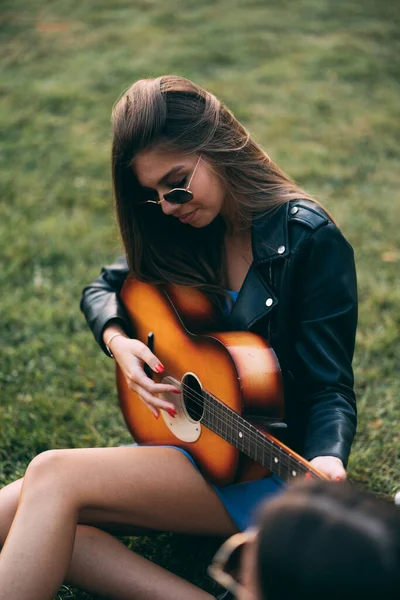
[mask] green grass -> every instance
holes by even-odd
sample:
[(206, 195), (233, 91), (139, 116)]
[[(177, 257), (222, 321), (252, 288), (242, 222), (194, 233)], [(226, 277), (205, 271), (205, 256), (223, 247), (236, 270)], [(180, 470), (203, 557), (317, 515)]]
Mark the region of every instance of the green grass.
[[(400, 227), (400, 121), (399, 84), (400, 74), (399, 7), (391, 0), (190, 0), (186, 1), (124, 0), (81, 1), (75, 0), (2, 0), (2, 64), (0, 120), (3, 141), (0, 153), (0, 243), (1, 323), (0, 370), (0, 486), (22, 475), (27, 465), (38, 452), (55, 447), (112, 446), (130, 441), (117, 406), (112, 362), (105, 358), (94, 343), (78, 307), (82, 287), (98, 274), (100, 267), (121, 252), (112, 206), (109, 163), (111, 107), (117, 96), (137, 78), (172, 73), (189, 77), (220, 96), (283, 169), (329, 208), (355, 249), (358, 270), (360, 309), (355, 365), (360, 422), (349, 468), (350, 477), (377, 493), (387, 495), (400, 488), (400, 340)], [(202, 575), (215, 544), (167, 535), (128, 542), (160, 562), (209, 588)], [(87, 598), (83, 593), (64, 590), (60, 598)]]

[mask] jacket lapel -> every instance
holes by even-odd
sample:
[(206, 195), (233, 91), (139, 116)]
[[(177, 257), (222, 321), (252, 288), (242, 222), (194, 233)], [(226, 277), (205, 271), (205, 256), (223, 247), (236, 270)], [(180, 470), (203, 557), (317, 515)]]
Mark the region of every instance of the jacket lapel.
[(230, 330), (234, 331), (247, 330), (251, 328), (254, 323), (270, 312), (278, 302), (277, 297), (264, 280), (253, 262), (248, 272), (237, 299), (227, 320), (227, 325)]
[(254, 221), (252, 227), (253, 262), (244, 281), (237, 299), (229, 316), (226, 321), (227, 327), (232, 331), (250, 329), (262, 318), (278, 305), (278, 299), (275, 292), (271, 287), (272, 276), (267, 278), (261, 274), (260, 268), (262, 264), (263, 273), (267, 273), (275, 259), (288, 257), (289, 249), (287, 222), (289, 203), (285, 203), (269, 215)]

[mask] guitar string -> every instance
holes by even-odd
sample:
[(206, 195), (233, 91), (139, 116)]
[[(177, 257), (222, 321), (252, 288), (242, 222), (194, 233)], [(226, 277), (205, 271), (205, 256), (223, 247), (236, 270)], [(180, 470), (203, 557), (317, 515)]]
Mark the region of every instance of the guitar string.
[[(245, 421), (241, 415), (226, 405), (208, 392), (205, 392), (208, 398), (194, 391), (186, 383), (181, 383), (182, 389), (187, 390), (186, 395), (193, 400), (193, 403), (200, 407), (207, 405), (207, 411), (208, 415), (220, 421), (220, 427), (225, 425), (236, 426), (240, 425), (242, 431), (247, 433), (255, 439), (255, 447), (253, 443), (253, 450), (264, 453), (266, 445), (271, 447), (270, 453), (277, 452), (280, 456), (278, 465), (282, 465), (288, 470), (292, 469), (291, 461), (296, 463), (297, 467), (305, 473), (311, 471), (296, 458), (290, 455), (253, 426)], [(226, 420), (218, 411), (225, 411), (230, 419)], [(280, 468), (276, 464), (272, 465), (272, 458), (276, 458), (271, 455), (271, 464), (276, 471)], [(212, 403), (206, 399), (213, 400), (218, 410), (214, 410)], [(234, 422), (234, 418), (242, 420), (239, 424)], [(212, 423), (218, 427), (218, 424)]]
[[(187, 395), (193, 400), (196, 405), (201, 406), (207, 404), (207, 410), (212, 416), (216, 416), (221, 422), (221, 425), (234, 425), (233, 419), (237, 418), (243, 421), (237, 424), (242, 428), (252, 434), (257, 436), (263, 440), (265, 439), (270, 443), (274, 445), (273, 441), (268, 438), (266, 438), (251, 424), (246, 422), (242, 416), (208, 392), (206, 392), (209, 398), (212, 399), (218, 408), (215, 410), (210, 402), (206, 403), (208, 399), (196, 392), (192, 392), (191, 388), (185, 384), (181, 384), (183, 388), (188, 390)], [(222, 411), (226, 411), (231, 420), (225, 420), (222, 415), (218, 414), (217, 410)], [(197, 398), (201, 399), (197, 402)]]
[[(290, 455), (249, 423), (248, 425), (241, 415), (235, 411), (207, 392), (208, 397), (213, 400), (218, 407), (215, 411), (211, 402), (207, 402), (207, 398), (191, 389), (187, 384), (182, 383), (182, 389), (186, 390), (186, 395), (197, 405), (203, 408), (206, 403), (208, 415), (215, 417), (221, 422), (221, 426), (225, 425), (236, 426), (240, 425), (241, 429), (250, 434), (255, 442), (254, 450), (258, 450), (264, 453), (266, 445), (271, 447), (270, 453), (277, 453), (280, 455), (279, 463), (272, 464), (273, 454), (270, 461), (274, 470), (280, 470), (278, 465), (283, 465), (288, 471), (293, 469), (294, 465), (290, 465), (290, 461), (295, 462), (298, 468), (305, 473), (310, 472), (308, 468), (300, 462), (297, 458)], [(227, 420), (217, 411), (226, 411), (231, 420)], [(243, 421), (239, 423), (233, 422), (235, 418)], [(246, 442), (243, 439), (243, 444)]]
[[(281, 457), (280, 463), (284, 465), (289, 470), (293, 468), (289, 461), (295, 462), (302, 470), (308, 470), (297, 458), (290, 455), (284, 450), (258, 430), (251, 424), (247, 423), (240, 414), (235, 411), (207, 392), (207, 398), (196, 392), (192, 392), (190, 387), (183, 383), (182, 387), (187, 389), (195, 404), (201, 406), (205, 404), (204, 400), (213, 399), (219, 410), (226, 411), (228, 416), (232, 418), (230, 422), (219, 415), (217, 411), (213, 410), (212, 404), (209, 401), (207, 408), (209, 413), (221, 421), (221, 425), (240, 425), (241, 430), (245, 430), (255, 438), (255, 444), (254, 449), (264, 451), (266, 445), (272, 447), (271, 452), (279, 453)], [(241, 419), (240, 423), (234, 423), (234, 418)], [(198, 402), (194, 397), (202, 399)]]

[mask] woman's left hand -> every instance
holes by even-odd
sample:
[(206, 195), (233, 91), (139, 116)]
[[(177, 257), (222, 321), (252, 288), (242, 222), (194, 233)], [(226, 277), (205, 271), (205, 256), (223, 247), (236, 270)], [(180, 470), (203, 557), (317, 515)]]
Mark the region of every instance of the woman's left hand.
[(331, 456), (320, 456), (316, 457), (309, 461), (311, 465), (312, 465), (318, 469), (326, 475), (333, 480), (345, 480), (347, 476), (343, 463), (339, 458)]

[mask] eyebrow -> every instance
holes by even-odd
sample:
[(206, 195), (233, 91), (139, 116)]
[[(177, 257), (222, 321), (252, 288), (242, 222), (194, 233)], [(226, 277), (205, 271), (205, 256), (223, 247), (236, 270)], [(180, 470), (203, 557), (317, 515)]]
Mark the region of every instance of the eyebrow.
[(185, 165), (178, 165), (174, 167), (159, 180), (158, 185), (162, 184), (163, 183), (168, 179), (170, 175), (179, 171), (185, 167)]
[[(173, 174), (183, 169), (186, 165), (182, 164), (174, 167), (162, 177), (159, 181), (157, 185), (161, 185), (163, 183)], [(148, 191), (151, 192), (155, 191), (154, 188), (148, 187), (143, 185), (141, 186), (144, 191)]]

